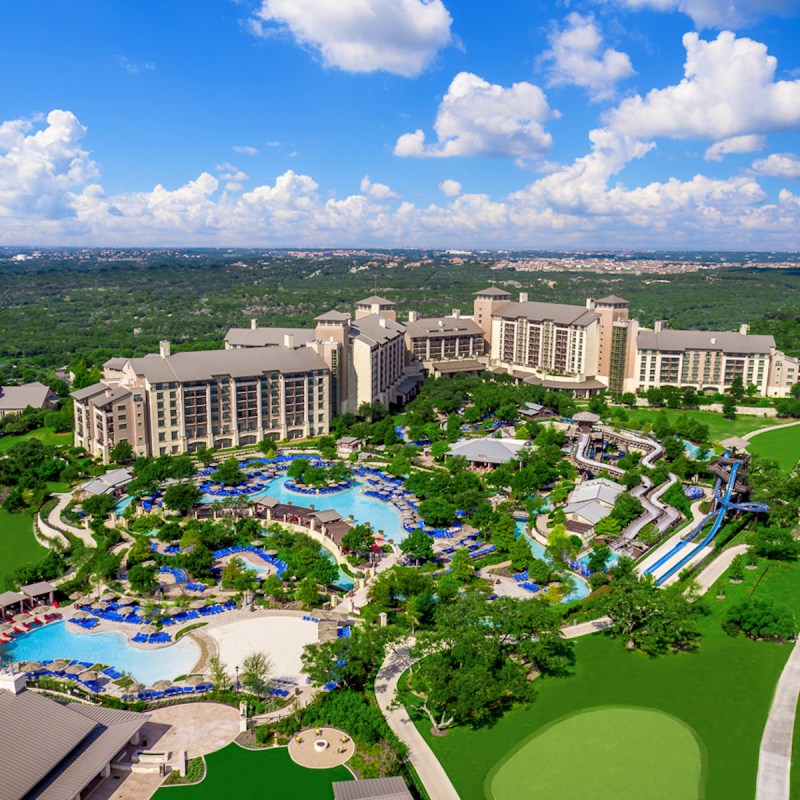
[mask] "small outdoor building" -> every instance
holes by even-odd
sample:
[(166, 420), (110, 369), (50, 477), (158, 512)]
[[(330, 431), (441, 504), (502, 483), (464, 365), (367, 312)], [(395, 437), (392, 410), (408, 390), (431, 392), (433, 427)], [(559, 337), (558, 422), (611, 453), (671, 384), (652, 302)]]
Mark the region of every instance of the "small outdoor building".
[(121, 468), (110, 471), (103, 475), (92, 479), (78, 486), (77, 490), (86, 494), (94, 496), (109, 494), (122, 494), (124, 488), (133, 478), (132, 473), (126, 469)]
[(586, 411), (582, 411), (577, 413), (573, 416), (573, 420), (578, 424), (578, 428), (581, 433), (591, 433), (592, 428), (600, 421), (600, 416), (591, 412)]
[(733, 436), (721, 441), (720, 444), (727, 449), (734, 450), (745, 450), (750, 445), (750, 441), (742, 437), (737, 436)]
[(539, 419), (549, 417), (554, 415), (554, 413), (543, 405), (538, 403), (526, 402), (519, 410), (519, 415), (527, 419)]
[(21, 613), (23, 609), (23, 601), (25, 600), (25, 596), (22, 592), (7, 591), (0, 594), (0, 615), (5, 616), (8, 608), (14, 613)]
[(52, 584), (46, 581), (42, 581), (21, 587), (21, 592), (32, 602), (41, 602), (45, 597), (48, 605), (53, 604), (56, 587)]
[(450, 446), (449, 456), (462, 456), (474, 466), (478, 468), (492, 468), (510, 461), (518, 456), (521, 451), (527, 448), (527, 442), (508, 438), (501, 439), (493, 438), (480, 438), (476, 439), (461, 439)]
[(402, 777), (389, 777), (352, 781), (338, 781), (332, 783), (334, 800), (414, 800)]
[(355, 453), (364, 446), (364, 440), (353, 436), (343, 436), (336, 443), (337, 454), (340, 458), (344, 458)]

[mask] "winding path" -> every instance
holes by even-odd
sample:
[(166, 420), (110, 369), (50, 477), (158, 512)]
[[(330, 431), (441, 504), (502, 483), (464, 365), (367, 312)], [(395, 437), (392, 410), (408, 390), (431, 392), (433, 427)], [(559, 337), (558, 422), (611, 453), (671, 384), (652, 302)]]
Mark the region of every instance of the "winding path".
[(800, 425), (800, 420), (793, 422), (780, 424), (758, 429), (744, 434), (742, 438), (749, 440), (758, 435), (780, 429)]

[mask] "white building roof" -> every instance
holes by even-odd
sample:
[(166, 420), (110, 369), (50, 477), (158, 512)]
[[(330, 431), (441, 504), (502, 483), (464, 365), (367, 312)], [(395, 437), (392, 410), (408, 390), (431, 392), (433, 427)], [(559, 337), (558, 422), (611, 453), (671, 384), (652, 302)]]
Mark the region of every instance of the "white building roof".
[(450, 447), (449, 455), (457, 456), (464, 456), (469, 462), (499, 464), (505, 463), (516, 457), (520, 451), (528, 447), (526, 442), (513, 439), (480, 438), (459, 440)]
[(582, 520), (594, 526), (602, 519), (611, 514), (611, 509), (600, 502), (596, 500), (588, 500), (583, 502), (567, 504), (564, 509), (565, 514), (578, 516)]
[(605, 478), (599, 478), (583, 482), (572, 491), (569, 497), (569, 502), (575, 504), (587, 501), (596, 500), (608, 505), (613, 506), (618, 496), (625, 491), (625, 488), (620, 484)]

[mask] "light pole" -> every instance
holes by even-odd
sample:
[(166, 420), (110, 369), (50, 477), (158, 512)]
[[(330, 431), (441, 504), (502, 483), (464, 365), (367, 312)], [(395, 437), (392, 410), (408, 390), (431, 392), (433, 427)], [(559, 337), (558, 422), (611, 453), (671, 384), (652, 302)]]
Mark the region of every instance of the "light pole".
[(238, 694), (239, 690), (239, 667), (237, 664), (235, 667), (236, 682), (235, 683), (235, 690)]

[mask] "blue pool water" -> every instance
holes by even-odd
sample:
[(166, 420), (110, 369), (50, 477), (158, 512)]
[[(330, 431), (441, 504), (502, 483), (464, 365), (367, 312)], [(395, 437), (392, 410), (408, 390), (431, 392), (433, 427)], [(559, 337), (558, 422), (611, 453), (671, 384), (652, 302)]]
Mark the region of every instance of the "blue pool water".
[[(591, 589), (587, 581), (574, 573), (569, 573), (574, 582), (574, 590), (561, 601), (564, 602), (569, 602), (582, 599), (590, 595)], [(522, 536), (526, 538), (535, 557), (540, 559), (544, 559), (546, 552), (544, 546), (538, 541), (528, 536), (525, 532), (526, 521), (522, 520), (517, 520), (516, 525), (517, 537)]]
[(342, 492), (321, 496), (308, 496), (289, 491), (284, 487), (287, 477), (283, 476), (270, 482), (262, 492), (252, 495), (251, 500), (268, 495), (276, 498), (282, 503), (290, 503), (307, 507), (312, 504), (318, 509), (331, 509), (340, 513), (345, 520), (352, 515), (357, 523), (369, 522), (375, 532), (382, 530), (386, 539), (390, 539), (397, 543), (401, 542), (407, 534), (403, 529), (399, 512), (389, 504), (364, 495), (361, 486), (357, 485)]
[(200, 655), (199, 648), (189, 636), (168, 647), (151, 650), (138, 650), (129, 645), (124, 635), (118, 632), (86, 633), (74, 633), (67, 631), (65, 621), (52, 623), (15, 638), (6, 651), (12, 660), (40, 661), (44, 659), (66, 658), (95, 663), (103, 663), (128, 672), (138, 681), (151, 685), (155, 680), (164, 679), (171, 680), (192, 670)]
[(114, 511), (118, 515), (123, 515), (128, 506), (135, 500), (135, 496), (125, 496), (116, 503)]

